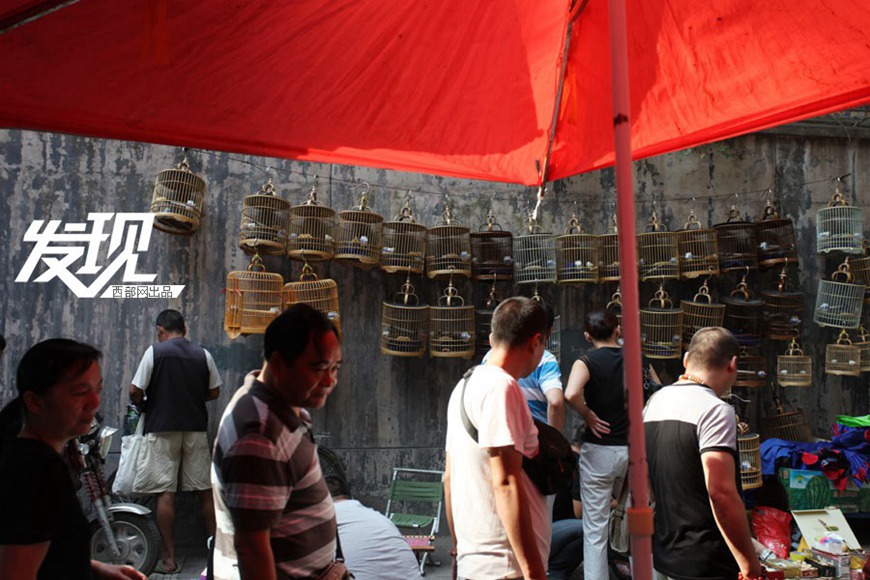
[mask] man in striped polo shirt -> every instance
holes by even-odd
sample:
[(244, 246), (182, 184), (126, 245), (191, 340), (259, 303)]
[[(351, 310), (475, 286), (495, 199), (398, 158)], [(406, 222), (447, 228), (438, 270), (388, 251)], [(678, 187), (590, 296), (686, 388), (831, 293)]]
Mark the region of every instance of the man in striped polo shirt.
[(262, 369), (249, 374), (230, 402), (221, 420), (215, 445), (212, 474), (217, 526), (215, 545), (214, 570), (216, 580), (243, 579), (269, 580), (314, 578), (334, 561), (336, 546), (336, 523), (334, 506), (320, 468), (307, 408), (322, 408), (334, 388), (341, 359), (341, 350), (336, 328), (323, 314), (306, 305), (299, 304), (287, 309), (268, 326), (264, 338), (264, 363)]

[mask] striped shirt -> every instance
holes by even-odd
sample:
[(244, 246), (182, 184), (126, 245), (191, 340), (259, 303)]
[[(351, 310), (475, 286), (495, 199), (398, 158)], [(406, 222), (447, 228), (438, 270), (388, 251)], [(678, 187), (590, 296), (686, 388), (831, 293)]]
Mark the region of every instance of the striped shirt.
[[(531, 374), (517, 381), (533, 417), (544, 423), (548, 423), (548, 404), (546, 392), (552, 389), (562, 389), (560, 366), (556, 358), (549, 350), (545, 350), (539, 364)], [(485, 364), (489, 356), (489, 352), (485, 355), (481, 364)]]
[(216, 531), (214, 566), (215, 580), (239, 579), (238, 559), (234, 547), (235, 531), (270, 530), (270, 539), (278, 579), (298, 579), (314, 577), (334, 559), (336, 544), (336, 523), (334, 506), (321, 472), (307, 412), (299, 418), (291, 407), (267, 386), (248, 375), (243, 386), (234, 395), (221, 420), (215, 444), (211, 478), (215, 493)]

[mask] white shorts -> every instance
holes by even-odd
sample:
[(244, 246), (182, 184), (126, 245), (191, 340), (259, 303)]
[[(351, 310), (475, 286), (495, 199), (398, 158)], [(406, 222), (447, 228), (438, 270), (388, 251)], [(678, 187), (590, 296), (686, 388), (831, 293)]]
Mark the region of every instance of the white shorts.
[(180, 491), (195, 491), (211, 489), (210, 475), (211, 457), (206, 432), (160, 432), (146, 434), (139, 455), (138, 467), (133, 486), (133, 493), (151, 494), (177, 491), (180, 473)]

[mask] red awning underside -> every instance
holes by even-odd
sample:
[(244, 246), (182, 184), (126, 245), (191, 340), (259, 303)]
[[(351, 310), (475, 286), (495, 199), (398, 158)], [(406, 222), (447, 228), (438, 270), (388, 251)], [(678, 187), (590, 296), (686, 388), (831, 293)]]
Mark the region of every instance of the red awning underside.
[[(80, 0), (0, 34), (0, 126), (62, 132), (110, 138), (537, 185), (553, 117), (570, 6), (568, 0), (506, 0), (501, 2), (349, 0), (268, 0), (173, 2), (166, 0)], [(701, 3), (685, 0), (628, 0), (632, 141), (635, 157), (658, 154), (870, 102), (870, 13), (865, 0), (798, 0), (788, 3), (724, 0)], [(562, 102), (548, 178), (555, 179), (612, 164), (613, 148), (607, 1), (590, 0), (573, 27)], [(15, 0), (0, 10), (1, 23), (42, 4), (51, 7), (59, 3)]]

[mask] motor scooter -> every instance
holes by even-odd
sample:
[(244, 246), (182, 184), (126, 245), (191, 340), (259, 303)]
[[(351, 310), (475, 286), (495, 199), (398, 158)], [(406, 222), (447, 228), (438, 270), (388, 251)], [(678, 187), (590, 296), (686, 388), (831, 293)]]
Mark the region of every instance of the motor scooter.
[(161, 550), (161, 541), (158, 528), (150, 516), (151, 510), (139, 504), (121, 501), (111, 494), (111, 487), (107, 484), (103, 468), (106, 456), (111, 446), (112, 436), (118, 429), (102, 425), (102, 418), (99, 414), (94, 418), (89, 433), (74, 439), (68, 445), (67, 451), (71, 470), (78, 474), (90, 504), (83, 507), (91, 527), (90, 551), (92, 559), (108, 563), (130, 565), (147, 576), (155, 569)]

